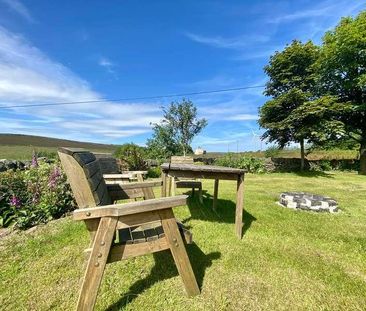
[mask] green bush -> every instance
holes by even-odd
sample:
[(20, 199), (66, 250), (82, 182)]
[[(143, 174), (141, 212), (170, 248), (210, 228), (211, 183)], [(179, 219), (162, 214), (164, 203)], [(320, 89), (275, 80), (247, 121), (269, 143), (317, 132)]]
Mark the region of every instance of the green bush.
[(9, 171), (0, 173), (0, 227), (6, 227), (12, 225), (20, 229), (25, 229), (41, 223), (45, 223), (52, 219), (58, 218), (74, 209), (75, 205), (71, 190), (64, 174), (61, 170), (58, 164), (49, 164), (43, 163), (24, 171)]
[(145, 170), (147, 165), (146, 166), (146, 162), (144, 159), (146, 156), (146, 148), (137, 145), (133, 143), (127, 143), (123, 145), (119, 147), (118, 147), (114, 154), (116, 157), (120, 159), (122, 164), (126, 169), (131, 170)]
[(276, 157), (280, 154), (280, 150), (279, 148), (275, 146), (270, 146), (272, 147), (267, 148), (264, 152), (265, 157), (268, 158)]
[(251, 173), (265, 173), (266, 171), (264, 160), (259, 158), (247, 157), (239, 156), (230, 152), (223, 157), (219, 158), (215, 161), (215, 165), (244, 169)]
[(161, 170), (160, 166), (156, 167), (152, 167), (148, 169), (147, 178), (157, 178), (161, 177)]

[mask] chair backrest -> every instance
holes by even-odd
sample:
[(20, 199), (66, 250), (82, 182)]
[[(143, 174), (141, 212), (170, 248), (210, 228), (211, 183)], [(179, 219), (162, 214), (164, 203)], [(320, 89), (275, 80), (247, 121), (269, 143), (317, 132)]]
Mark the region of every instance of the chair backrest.
[(78, 206), (80, 208), (92, 207), (111, 204), (112, 202), (100, 169), (99, 163), (94, 154), (84, 149), (68, 148), (59, 148), (58, 153), (63, 168), (66, 174)]
[(192, 156), (172, 156), (171, 159), (171, 163), (174, 164), (194, 164), (194, 161)]
[(95, 156), (99, 162), (100, 167), (102, 175), (103, 174), (118, 174), (120, 173), (120, 169), (116, 158), (115, 158), (110, 154), (100, 154), (96, 153)]

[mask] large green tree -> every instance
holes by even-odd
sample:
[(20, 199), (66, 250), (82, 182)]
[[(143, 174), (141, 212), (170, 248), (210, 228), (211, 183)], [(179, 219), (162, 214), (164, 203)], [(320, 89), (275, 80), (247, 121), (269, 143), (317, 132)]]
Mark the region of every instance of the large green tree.
[(315, 76), (314, 65), (318, 58), (319, 53), (319, 49), (310, 41), (304, 44), (295, 40), (282, 51), (276, 53), (270, 57), (269, 63), (264, 69), (269, 78), (265, 90), (264, 94), (273, 98), (266, 102), (260, 109), (259, 113), (260, 117), (259, 122), (260, 126), (266, 129), (262, 137), (276, 143), (282, 148), (293, 142), (300, 143), (301, 151), (301, 169), (304, 169), (305, 147), (305, 141), (315, 137), (314, 134), (315, 127), (313, 123), (299, 122), (295, 119), (290, 117), (291, 113), (306, 103), (315, 99)]
[(317, 82), (320, 96), (331, 96), (334, 104), (333, 115), (336, 114), (336, 119), (343, 124), (345, 135), (354, 140), (359, 144), (360, 158), (360, 174), (366, 174), (366, 10), (354, 18), (349, 17), (342, 19), (335, 29), (328, 32), (324, 36), (319, 58), (316, 64), (316, 69), (318, 76)]
[(163, 108), (163, 118), (161, 122), (153, 125), (153, 137), (147, 141), (147, 145), (151, 155), (157, 158), (169, 157), (170, 155), (181, 154), (185, 155), (193, 150), (190, 145), (193, 139), (207, 124), (206, 118), (199, 119), (197, 115), (197, 109), (193, 103), (189, 100), (183, 99), (179, 102), (172, 102), (167, 108)]

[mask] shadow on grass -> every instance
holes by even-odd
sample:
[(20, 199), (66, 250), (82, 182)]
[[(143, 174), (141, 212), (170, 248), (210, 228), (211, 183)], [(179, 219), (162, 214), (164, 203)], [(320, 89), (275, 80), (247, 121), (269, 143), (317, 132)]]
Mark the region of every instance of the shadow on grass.
[[(129, 292), (123, 294), (123, 296), (115, 303), (106, 309), (110, 311), (115, 310), (121, 310), (123, 309), (140, 294), (156, 283), (178, 275), (178, 273), (173, 258), (169, 251), (161, 251), (153, 254), (155, 262), (155, 264), (148, 276), (143, 279), (137, 281), (129, 288)], [(198, 285), (201, 289), (206, 269), (211, 266), (213, 261), (218, 259), (222, 256), (220, 252), (213, 252), (209, 254), (204, 254), (198, 246), (194, 243), (190, 245), (186, 245), (187, 250)], [(184, 286), (182, 282), (181, 286), (183, 291)]]
[[(195, 219), (213, 222), (224, 223), (230, 223), (235, 224), (235, 219), (236, 205), (232, 200), (217, 199), (217, 206), (215, 211), (212, 207), (213, 201), (213, 196), (209, 194), (205, 189), (203, 192), (203, 204), (199, 202), (198, 198), (194, 197), (189, 197), (188, 202), (188, 207), (190, 211), (191, 216), (181, 221), (185, 226), (187, 222), (191, 219)], [(253, 221), (257, 220), (254, 216), (245, 210), (243, 212), (243, 236), (250, 227)]]
[(334, 175), (332, 174), (320, 171), (306, 171), (300, 172), (302, 171), (296, 171), (295, 174), (301, 177), (311, 177), (309, 178), (317, 177), (334, 178)]

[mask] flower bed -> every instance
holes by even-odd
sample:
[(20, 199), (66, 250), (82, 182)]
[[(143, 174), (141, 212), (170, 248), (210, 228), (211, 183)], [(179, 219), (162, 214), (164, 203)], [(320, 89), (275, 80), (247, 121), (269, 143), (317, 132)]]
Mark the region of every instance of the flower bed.
[(41, 223), (45, 223), (52, 219), (58, 218), (73, 210), (75, 205), (71, 190), (61, 169), (59, 163), (52, 164), (44, 163), (38, 164), (37, 160), (33, 160), (31, 167), (26, 170), (7, 171), (0, 173), (0, 227), (4, 227), (13, 226), (20, 229), (25, 229)]

